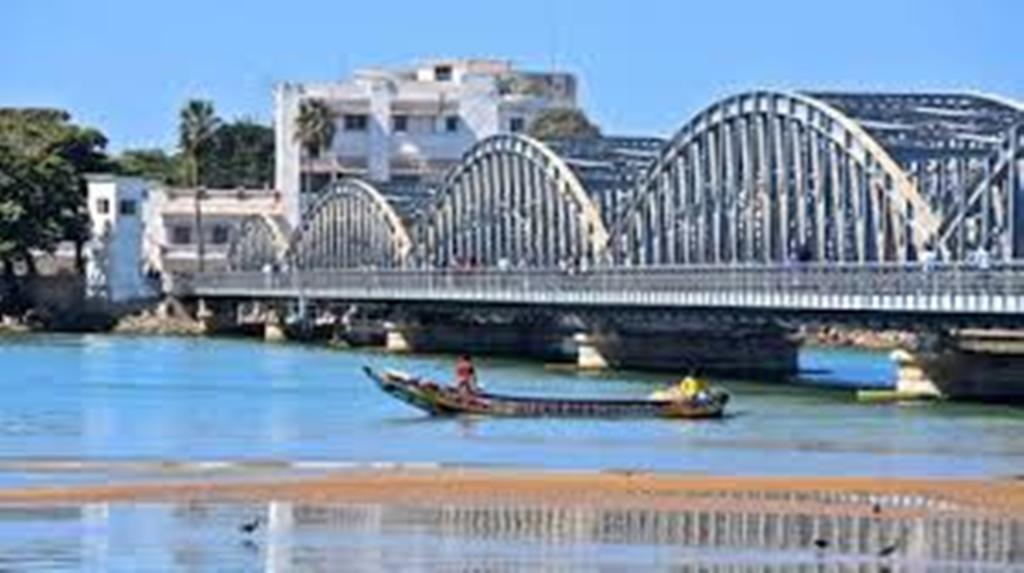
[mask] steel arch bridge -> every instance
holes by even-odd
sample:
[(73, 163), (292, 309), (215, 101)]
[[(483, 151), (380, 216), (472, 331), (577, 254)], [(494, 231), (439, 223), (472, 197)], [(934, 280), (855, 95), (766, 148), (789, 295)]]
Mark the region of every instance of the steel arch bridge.
[(518, 135), (499, 135), (482, 140), (465, 154), (461, 163), (448, 172), (435, 201), (421, 222), (420, 236), (423, 240), (422, 261), (429, 266), (444, 267), (471, 264), (475, 266), (496, 266), (504, 259), (512, 266), (551, 267), (568, 262), (583, 265), (593, 265), (604, 261), (609, 234), (597, 208), (573, 170), (547, 146), (536, 140)]
[[(919, 260), (931, 249), (948, 261), (963, 261), (982, 248), (995, 261), (1024, 260), (1024, 107), (1009, 100), (974, 94), (880, 94), (753, 91), (727, 97), (703, 109), (658, 150), (658, 140), (603, 139), (596, 145), (585, 142), (542, 142), (519, 135), (497, 135), (478, 142), (450, 169), (427, 203), (400, 201), (394, 190), (350, 178), (334, 185), (308, 210), (288, 240), (274, 222), (256, 218), (246, 221), (230, 250), (230, 270), (251, 270), (275, 263), (300, 270), (340, 270), (358, 268), (448, 268), (460, 266), (550, 268), (569, 263), (580, 266), (785, 265), (793, 261), (852, 264), (903, 263)], [(410, 217), (408, 204), (422, 207)]]
[(621, 260), (638, 265), (742, 263), (782, 263), (795, 258), (837, 262), (904, 261), (915, 256), (935, 234), (940, 221), (900, 166), (861, 126), (827, 104), (803, 95), (753, 91), (728, 98), (705, 109), (675, 134), (634, 194), (632, 206), (617, 222), (613, 233)]
[(281, 223), (274, 219), (265, 215), (252, 215), (243, 219), (235, 236), (229, 247), (227, 258), (227, 268), (229, 272), (245, 272), (262, 271), (268, 268), (274, 268), (281, 264), (281, 256), (287, 247), (288, 243), (288, 237)]
[(362, 268), (397, 268), (405, 266), (413, 244), (405, 224), (395, 209), (375, 187), (359, 179), (345, 179), (330, 186), (316, 202), (311, 205), (292, 234), (284, 259), (293, 268), (299, 270), (332, 270)]

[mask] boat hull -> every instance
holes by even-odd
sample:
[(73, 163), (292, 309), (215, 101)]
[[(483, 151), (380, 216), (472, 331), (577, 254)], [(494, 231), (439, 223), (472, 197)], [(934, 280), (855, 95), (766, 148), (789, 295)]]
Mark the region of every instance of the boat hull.
[(385, 392), (401, 401), (435, 416), (476, 415), (518, 417), (577, 417), (616, 418), (643, 417), (693, 419), (722, 417), (729, 395), (722, 392), (713, 392), (705, 400), (628, 400), (533, 398), (508, 396), (486, 393), (468, 394), (449, 387), (400, 373), (389, 371), (379, 371), (366, 367), (365, 372)]

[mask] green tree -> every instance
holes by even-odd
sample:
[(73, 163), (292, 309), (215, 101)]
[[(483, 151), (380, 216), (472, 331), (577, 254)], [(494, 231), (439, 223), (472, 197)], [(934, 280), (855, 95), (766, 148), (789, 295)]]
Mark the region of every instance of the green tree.
[(186, 173), (186, 181), (188, 185), (195, 187), (201, 186), (203, 182), (202, 175), (200, 168), (204, 156), (212, 147), (212, 139), (220, 124), (211, 101), (194, 99), (188, 101), (180, 112), (179, 131), (179, 148), (184, 157)]
[(224, 123), (213, 135), (211, 148), (203, 159), (204, 182), (210, 186), (226, 188), (243, 187), (257, 188), (269, 186), (272, 182), (274, 166), (274, 133), (272, 128), (244, 118), (228, 123)]
[(116, 159), (116, 169), (120, 174), (141, 177), (169, 185), (180, 186), (185, 184), (185, 168), (182, 156), (178, 154), (169, 154), (161, 149), (130, 149), (122, 152)]
[(527, 130), (528, 135), (540, 139), (599, 138), (601, 134), (600, 129), (588, 119), (583, 111), (573, 108), (556, 108), (542, 111), (531, 122)]
[(303, 191), (308, 193), (310, 178), (308, 174), (308, 162), (319, 157), (333, 142), (336, 132), (336, 124), (337, 114), (324, 100), (315, 98), (301, 100), (295, 128), (294, 140), (301, 145), (302, 153), (300, 162), (303, 166)]
[(15, 264), (24, 263), (29, 275), (36, 274), (32, 250), (52, 251), (60, 240), (72, 240), (76, 243), (78, 269), (82, 268), (82, 246), (88, 238), (88, 220), (84, 209), (86, 190), (84, 173), (110, 171), (112, 166), (104, 151), (107, 141), (100, 131), (72, 124), (70, 114), (61, 110), (28, 108), (24, 109), (0, 108), (0, 256), (6, 277), (13, 280)]

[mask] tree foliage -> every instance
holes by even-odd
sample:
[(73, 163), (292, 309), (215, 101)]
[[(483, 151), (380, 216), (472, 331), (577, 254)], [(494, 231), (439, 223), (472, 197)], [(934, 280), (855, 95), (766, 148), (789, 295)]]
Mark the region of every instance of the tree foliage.
[(179, 115), (179, 148), (183, 156), (186, 168), (186, 180), (190, 186), (198, 186), (202, 184), (200, 169), (203, 158), (213, 146), (212, 139), (220, 124), (220, 120), (216, 115), (213, 103), (208, 100), (193, 99), (186, 102)]
[(590, 121), (582, 110), (571, 108), (558, 108), (543, 110), (535, 117), (528, 127), (527, 131), (528, 135), (540, 139), (553, 139), (586, 138), (600, 137), (601, 133), (600, 129)]
[[(274, 165), (274, 131), (269, 127), (244, 118), (227, 123), (215, 117), (216, 129), (198, 146), (199, 184), (207, 187), (220, 188), (264, 188), (272, 185)], [(118, 173), (142, 177), (173, 186), (186, 186), (191, 185), (189, 160), (183, 152), (168, 153), (161, 149), (131, 149), (123, 152), (117, 159)]]
[(232, 188), (237, 187), (259, 188), (270, 186), (273, 177), (274, 165), (274, 133), (272, 128), (244, 118), (230, 123), (221, 124), (212, 137), (210, 148), (201, 160), (202, 184), (212, 187)]
[(7, 275), (12, 274), (15, 263), (22, 262), (34, 273), (32, 250), (52, 251), (60, 240), (73, 240), (80, 246), (88, 237), (88, 221), (84, 210), (86, 185), (84, 173), (111, 171), (112, 165), (105, 154), (106, 138), (99, 130), (72, 124), (70, 115), (63, 110), (30, 108), (21, 109), (3, 108), (0, 112), (0, 257)]
[[(324, 100), (316, 98), (301, 100), (293, 136), (296, 142), (300, 144), (302, 151), (300, 161), (306, 162), (319, 157), (332, 143), (336, 134), (336, 124), (337, 114)], [(308, 169), (302, 169), (302, 190), (309, 192), (313, 178)]]
[(316, 158), (331, 145), (336, 134), (336, 124), (337, 114), (324, 100), (316, 98), (310, 98), (301, 101), (295, 129), (294, 138), (303, 148), (309, 157)]
[(161, 149), (154, 149), (131, 149), (123, 151), (116, 159), (117, 170), (120, 174), (145, 178), (154, 181), (173, 186), (185, 186), (185, 169), (180, 154), (169, 154)]

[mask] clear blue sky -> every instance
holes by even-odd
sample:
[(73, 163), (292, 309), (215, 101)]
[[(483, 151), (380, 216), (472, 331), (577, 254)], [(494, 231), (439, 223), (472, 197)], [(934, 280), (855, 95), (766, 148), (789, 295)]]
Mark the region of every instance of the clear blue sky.
[(415, 0), (403, 2), (384, 0), (3, 0), (3, 46), (0, 50), (0, 106), (46, 105), (67, 108), (77, 119), (105, 130), (114, 149), (143, 146), (174, 146), (177, 109), (187, 97), (211, 97), (223, 117), (246, 115), (269, 122), (274, 82), (338, 79), (357, 67), (398, 64), (433, 56), (482, 56), (507, 58), (526, 68), (564, 68), (581, 76), (583, 105), (608, 133), (667, 134), (716, 97), (751, 87), (796, 88), (853, 88), (897, 90), (972, 89), (1024, 99), (1024, 45), (1019, 27), (1024, 18), (1024, 2), (1013, 0), (767, 0), (763, 1), (545, 0)]

